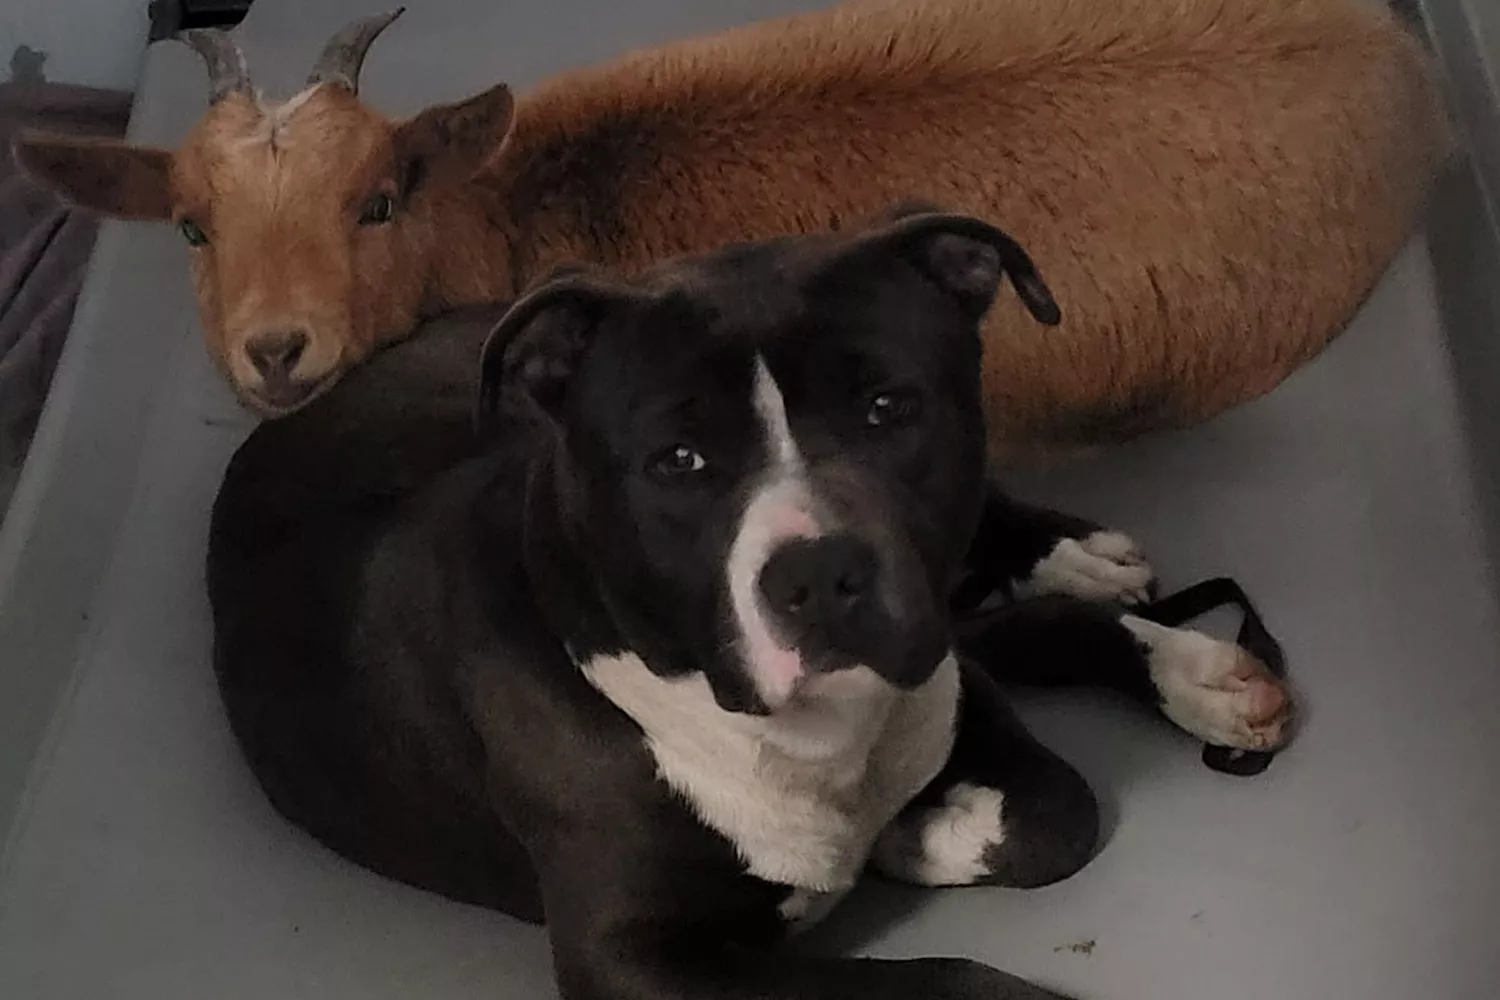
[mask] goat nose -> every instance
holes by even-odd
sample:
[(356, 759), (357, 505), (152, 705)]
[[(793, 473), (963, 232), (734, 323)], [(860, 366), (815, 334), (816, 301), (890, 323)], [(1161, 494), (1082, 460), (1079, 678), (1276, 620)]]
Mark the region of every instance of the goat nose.
[(308, 344), (309, 338), (305, 332), (298, 330), (286, 330), (256, 334), (246, 342), (245, 350), (252, 363), (262, 378), (268, 381), (287, 381), (295, 369)]
[(772, 611), (800, 629), (825, 628), (847, 621), (866, 608), (874, 593), (877, 566), (875, 553), (868, 544), (848, 535), (790, 541), (778, 548), (762, 567), (758, 583), (763, 599)]

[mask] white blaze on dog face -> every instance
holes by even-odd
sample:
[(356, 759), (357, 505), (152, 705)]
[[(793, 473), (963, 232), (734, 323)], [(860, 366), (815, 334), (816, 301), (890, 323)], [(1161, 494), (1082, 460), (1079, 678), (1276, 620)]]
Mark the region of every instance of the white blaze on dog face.
[(784, 398), (762, 357), (756, 356), (752, 393), (755, 410), (763, 433), (767, 459), (767, 471), (752, 492), (741, 517), (727, 560), (728, 587), (742, 658), (762, 701), (773, 710), (787, 703), (806, 675), (806, 666), (799, 652), (777, 635), (759, 594), (758, 583), (764, 565), (779, 545), (794, 539), (816, 538), (823, 533), (804, 463), (790, 426)]

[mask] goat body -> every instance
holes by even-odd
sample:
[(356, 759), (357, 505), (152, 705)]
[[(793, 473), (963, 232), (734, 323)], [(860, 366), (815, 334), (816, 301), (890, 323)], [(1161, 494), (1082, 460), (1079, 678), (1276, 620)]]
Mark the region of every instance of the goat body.
[[(210, 183), (208, 148), (271, 114), (286, 162), (278, 191), (296, 189), (290, 158), (300, 146), (322, 164), (316, 196), (351, 185), (328, 171), (359, 174), (346, 201), (357, 208), (385, 189), (396, 202), (394, 223), (357, 232), (347, 268), (330, 270), (329, 251), (300, 271), (294, 218), (247, 279), (244, 265), (195, 259), (209, 340), (235, 382), (254, 396), (256, 373), (235, 359), (258, 329), (307, 314), (312, 343), (296, 375), (317, 390), (383, 343), (409, 335), (421, 317), (458, 305), (510, 298), (565, 259), (630, 268), (726, 242), (852, 225), (906, 199), (994, 220), (1029, 248), (1064, 312), (1060, 327), (1040, 333), (1008, 299), (987, 320), (984, 382), (993, 456), (1005, 458), (1123, 440), (1144, 431), (1195, 423), (1271, 389), (1341, 330), (1407, 236), (1451, 139), (1421, 46), (1388, 13), (1360, 0), (860, 0), (822, 11), (766, 21), (637, 53), (549, 80), (513, 102), (505, 87), (392, 124), (360, 105), (352, 88), (321, 81), (286, 110), (261, 108), (244, 94), (220, 100), (170, 165), (168, 203), (179, 217), (213, 190), (225, 215), (233, 184)], [(22, 160), (58, 183), (57, 161), (31, 147)], [(314, 302), (271, 311), (265, 290)]]

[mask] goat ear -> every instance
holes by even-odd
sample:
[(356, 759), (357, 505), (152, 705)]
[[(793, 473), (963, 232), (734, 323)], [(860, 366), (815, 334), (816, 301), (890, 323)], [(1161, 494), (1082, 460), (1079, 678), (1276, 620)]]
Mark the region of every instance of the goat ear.
[(13, 158), (29, 176), (53, 189), (73, 203), (109, 216), (141, 220), (162, 220), (172, 217), (171, 174), (172, 153), (164, 150), (134, 146), (108, 139), (57, 136), (22, 132), (12, 142)]
[(510, 133), (514, 118), (514, 99), (508, 86), (501, 84), (459, 103), (430, 107), (397, 126), (396, 145), (407, 159), (418, 166), (448, 164), (467, 174), (477, 171), (492, 154), (498, 150)]
[(585, 272), (571, 271), (553, 281), (549, 281), (518, 300), (489, 333), (481, 353), (477, 421), (482, 427), (503, 411), (539, 418), (553, 424), (560, 422), (568, 386), (606, 310), (626, 300), (632, 293)]
[(841, 261), (871, 260), (892, 253), (907, 260), (979, 318), (988, 310), (997, 294), (1002, 276), (1008, 276), (1026, 308), (1037, 321), (1046, 325), (1060, 324), (1061, 312), (1029, 255), (1012, 237), (977, 217), (939, 212), (922, 203), (902, 203), (884, 215), (889, 220), (859, 235), (836, 256)]

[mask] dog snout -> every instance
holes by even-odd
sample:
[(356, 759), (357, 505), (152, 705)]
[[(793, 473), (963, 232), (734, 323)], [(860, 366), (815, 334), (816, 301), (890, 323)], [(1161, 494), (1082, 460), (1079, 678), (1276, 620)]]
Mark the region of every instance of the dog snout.
[(768, 558), (759, 576), (759, 590), (768, 610), (798, 638), (818, 636), (837, 646), (844, 639), (852, 639), (872, 617), (873, 606), (878, 603), (877, 587), (878, 561), (872, 546), (856, 538), (845, 535), (788, 541)]
[(309, 343), (309, 335), (303, 330), (290, 329), (269, 331), (255, 334), (246, 341), (245, 352), (257, 372), (268, 385), (280, 385), (294, 381), (293, 374)]

